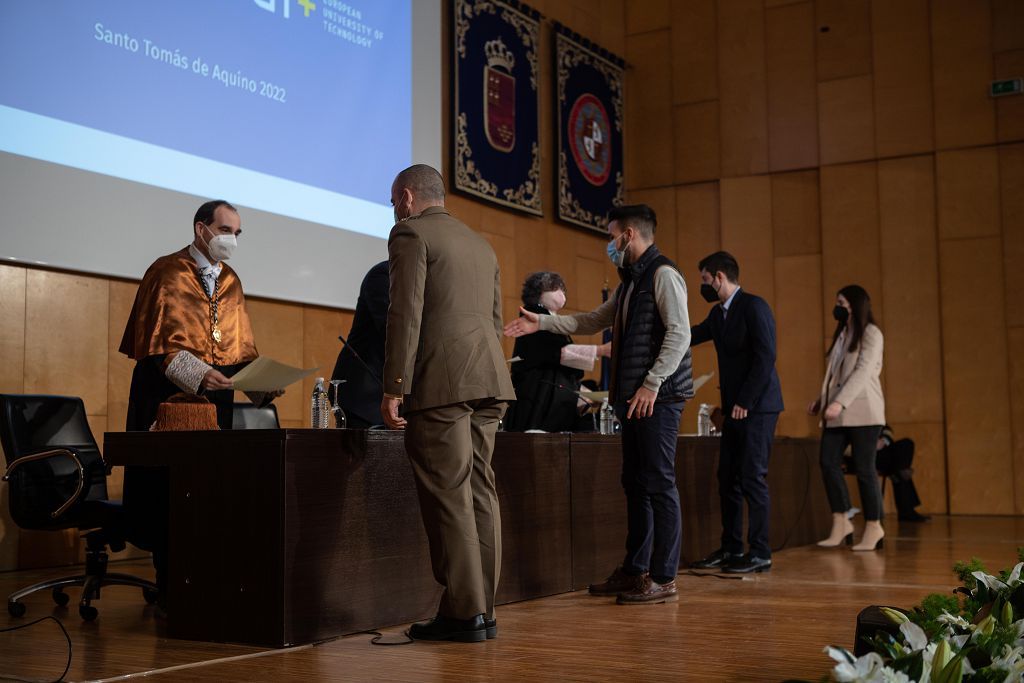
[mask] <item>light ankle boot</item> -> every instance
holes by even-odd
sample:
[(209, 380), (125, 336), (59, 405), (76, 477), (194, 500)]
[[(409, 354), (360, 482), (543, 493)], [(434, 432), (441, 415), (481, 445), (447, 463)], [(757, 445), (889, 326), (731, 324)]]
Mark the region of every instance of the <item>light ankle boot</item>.
[(829, 537), (816, 544), (821, 547), (838, 547), (842, 542), (848, 545), (852, 545), (854, 527), (844, 511), (843, 513), (833, 513), (832, 529)]
[(867, 521), (861, 541), (851, 549), (855, 551), (870, 551), (882, 548), (885, 533), (879, 521)]

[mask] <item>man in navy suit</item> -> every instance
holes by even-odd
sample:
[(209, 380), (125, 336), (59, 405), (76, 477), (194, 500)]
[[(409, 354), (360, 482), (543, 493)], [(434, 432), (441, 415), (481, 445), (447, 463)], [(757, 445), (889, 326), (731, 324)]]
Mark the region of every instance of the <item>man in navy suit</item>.
[[(769, 305), (761, 298), (740, 289), (739, 267), (735, 258), (727, 252), (716, 252), (700, 261), (701, 293), (707, 302), (716, 303), (706, 320), (691, 328), (691, 346), (713, 340), (718, 360), (722, 409), (724, 415), (718, 472), (721, 512), (723, 528), (720, 549), (692, 565), (697, 568), (719, 568), (731, 573), (764, 572), (771, 568), (771, 547), (769, 543), (769, 491), (766, 476), (775, 427), (783, 405), (779, 380), (775, 369), (776, 347), (775, 321)], [(748, 507), (748, 554), (743, 553), (743, 505), (745, 499)]]

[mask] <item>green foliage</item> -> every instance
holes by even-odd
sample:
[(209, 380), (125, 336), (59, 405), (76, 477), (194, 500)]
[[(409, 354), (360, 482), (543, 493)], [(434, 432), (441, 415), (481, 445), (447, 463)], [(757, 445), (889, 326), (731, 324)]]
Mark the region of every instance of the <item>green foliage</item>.
[(953, 573), (958, 577), (965, 587), (973, 591), (976, 587), (977, 581), (972, 575), (973, 572), (980, 571), (988, 573), (982, 561), (977, 557), (972, 557), (969, 562), (960, 561), (956, 562), (953, 567)]
[(1021, 546), (1017, 548), (1017, 553), (1019, 563), (1020, 562), (1024, 562), (1024, 546)]
[(910, 620), (922, 628), (931, 640), (942, 630), (942, 625), (936, 619), (945, 612), (954, 615), (961, 615), (960, 602), (956, 596), (933, 593), (924, 598), (920, 605), (913, 610), (909, 616)]

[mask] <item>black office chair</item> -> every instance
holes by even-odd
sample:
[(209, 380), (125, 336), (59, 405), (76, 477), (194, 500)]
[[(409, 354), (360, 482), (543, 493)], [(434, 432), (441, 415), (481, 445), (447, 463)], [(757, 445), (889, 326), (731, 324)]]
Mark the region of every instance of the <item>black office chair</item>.
[(272, 404), (261, 408), (251, 403), (239, 402), (233, 404), (233, 421), (232, 428), (236, 430), (243, 429), (276, 429), (280, 428), (276, 407)]
[(7, 464), (3, 481), (8, 482), (10, 515), (19, 528), (37, 530), (60, 530), (74, 528), (86, 531), (86, 568), (84, 574), (45, 581), (17, 591), (8, 596), (7, 607), (11, 616), (22, 617), (27, 609), (21, 599), (37, 591), (50, 590), (55, 604), (66, 606), (70, 600), (63, 587), (77, 585), (83, 586), (79, 609), (80, 616), (87, 621), (94, 620), (99, 612), (90, 603), (100, 597), (101, 588), (111, 585), (126, 585), (140, 588), (147, 603), (155, 602), (158, 596), (156, 584), (131, 575), (107, 572), (107, 546), (114, 552), (125, 549), (124, 521), (120, 502), (108, 500), (106, 482), (108, 471), (89, 427), (83, 402), (77, 397), (0, 394), (0, 438)]

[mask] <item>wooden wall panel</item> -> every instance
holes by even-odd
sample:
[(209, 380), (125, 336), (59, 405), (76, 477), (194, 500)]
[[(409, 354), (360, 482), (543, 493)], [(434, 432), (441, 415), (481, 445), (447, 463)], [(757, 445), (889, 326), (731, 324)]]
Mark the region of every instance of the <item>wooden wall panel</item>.
[(937, 234), (935, 220), (934, 162), (931, 155), (878, 162), (878, 175), (882, 279), (882, 291), (874, 295), (884, 299), (885, 316), (879, 319), (885, 338), (884, 370), (887, 420), (900, 423), (941, 422), (943, 418), (943, 387), (941, 375), (935, 370), (941, 366), (941, 335), (939, 301)]
[(673, 101), (676, 105), (718, 99), (717, 17), (716, 0), (689, 0), (685, 2), (671, 2), (672, 72)]
[(873, 311), (877, 318), (884, 319), (883, 309), (876, 164), (872, 163), (856, 164), (821, 168), (821, 196), (824, 334), (829, 340), (836, 325), (832, 316), (836, 293), (841, 287), (851, 284), (858, 284), (865, 288), (872, 297)]
[(108, 368), (106, 381), (107, 393), (107, 430), (112, 431), (123, 431), (126, 427), (128, 404), (132, 375), (136, 362), (119, 351), (120, 344), (138, 289), (137, 282), (111, 281), (109, 285), (107, 355)]
[(1024, 326), (1024, 307), (1016, 305), (1020, 292), (1024, 291), (1024, 270), (1021, 266), (1024, 262), (1024, 143), (1010, 146), (1003, 146), (999, 151), (999, 169), (1001, 216), (1005, 277), (1005, 288), (1007, 304), (1006, 315), (1007, 324), (1012, 327)]
[(632, 142), (625, 146), (625, 168), (627, 189), (672, 185), (673, 176), (673, 142), (672, 91), (666, 82), (666, 65), (671, 63), (670, 31), (661, 30), (627, 38), (626, 60), (631, 66), (626, 71), (626, 92), (644, 92), (650, 95), (642, 98), (625, 97), (625, 120), (626, 136)]
[[(671, 187), (655, 189), (631, 191), (627, 195), (627, 201), (631, 204), (643, 203), (651, 207), (655, 212), (657, 220), (655, 239), (662, 251), (672, 259), (676, 259), (675, 248), (675, 241), (677, 214), (675, 199), (675, 193)], [(594, 258), (599, 254), (596, 244), (593, 252), (588, 248), (586, 253), (581, 255), (590, 258)]]
[(873, 80), (870, 75), (822, 82), (818, 86), (818, 98), (820, 150), (820, 158), (823, 165), (870, 159), (875, 157), (873, 94)]
[(771, 203), (771, 180), (769, 176), (755, 176), (721, 180), (721, 236), (722, 248), (734, 255), (740, 265), (740, 281), (745, 288), (765, 299), (770, 305), (774, 305), (775, 295), (775, 277)]
[(776, 257), (817, 254), (821, 253), (821, 244), (818, 170), (800, 172), (771, 175), (772, 193), (772, 223), (774, 242), (774, 252)]
[(676, 184), (713, 180), (720, 176), (719, 104), (714, 100), (699, 103), (679, 105), (674, 108), (675, 134), (674, 140), (675, 148), (674, 179)]
[[(1024, 97), (1018, 95), (998, 98), (995, 102), (997, 119), (997, 138), (999, 142), (1005, 142), (1018, 141), (1024, 139)], [(1024, 75), (1024, 49), (999, 53), (994, 56), (994, 79), (1018, 78)], [(1024, 24), (1018, 29), (1024, 32)], [(1024, 3), (1019, 4), (1024, 8)]]
[(27, 275), (25, 376), (25, 393), (43, 393), (78, 396), (82, 398), (89, 414), (102, 415), (107, 414), (107, 353), (109, 285), (106, 279), (39, 270), (29, 270)]
[(928, 152), (934, 149), (929, 10), (928, 0), (872, 0), (873, 73), (876, 145), (878, 157), (886, 157)]
[(625, 5), (626, 29), (627, 35), (644, 33), (670, 27), (670, 15), (669, 0), (631, 0)]
[(768, 167), (768, 153), (764, 11), (762, 0), (722, 0), (718, 6), (718, 53), (719, 73), (721, 170), (723, 177), (742, 176), (766, 172)]
[(1019, 515), (1024, 513), (1024, 328), (1014, 327), (1007, 330), (1007, 337), (1009, 357), (1012, 439), (1012, 481), (1015, 498), (1013, 512)]
[(984, 297), (978, 297), (975, 289), (964, 285), (984, 273), (998, 282), (1002, 276), (1001, 241), (997, 236), (973, 239), (940, 241), (940, 259), (947, 457), (950, 495), (950, 512), (954, 514), (1012, 514), (1014, 510), (1014, 482), (1011, 476), (1012, 464), (1007, 340), (1005, 326), (1003, 292), (998, 288), (989, 289)]
[[(922, 503), (918, 510), (926, 514), (946, 514), (948, 510), (946, 478), (946, 456), (944, 427), (942, 422), (930, 423), (908, 423), (890, 422), (896, 438), (911, 438), (915, 443), (915, 452), (913, 464), (915, 485)], [(891, 492), (891, 485), (886, 488)]]
[(692, 325), (702, 321), (709, 312), (709, 306), (699, 295), (700, 280), (697, 265), (700, 260), (721, 248), (719, 184), (715, 182), (696, 185), (682, 186), (675, 189), (677, 220), (675, 260), (688, 285), (688, 311)]
[(943, 152), (936, 154), (937, 171), (938, 213), (939, 235), (941, 239), (947, 239), (998, 235), (1000, 231), (999, 207), (998, 152), (994, 147)]
[(821, 255), (808, 255), (775, 257), (775, 312), (777, 332), (777, 358), (776, 365), (781, 381), (785, 410), (780, 416), (776, 433), (787, 436), (813, 436), (818, 434), (818, 419), (807, 414), (805, 406), (819, 395), (824, 369), (824, 358), (820, 348), (819, 337), (822, 325)]
[[(303, 367), (303, 310), (299, 306), (256, 299), (248, 299), (246, 303), (252, 323), (256, 347), (261, 355), (295, 367)], [(279, 419), (293, 421), (302, 420), (309, 409), (307, 396), (298, 383), (287, 388), (285, 394), (274, 401)], [(329, 366), (322, 369), (326, 378), (330, 378), (334, 365), (333, 361)], [(236, 392), (235, 401), (242, 402), (249, 401), (241, 392)], [(339, 329), (334, 335), (335, 342), (338, 334), (348, 334)]]
[(931, 4), (932, 60), (935, 106), (934, 110), (936, 147), (940, 149), (990, 144), (995, 140), (994, 104), (988, 95), (987, 86), (993, 76), (990, 3), (973, 0), (940, 0)]
[(765, 13), (767, 101), (769, 153), (769, 168), (773, 171), (813, 167), (818, 163), (817, 100), (815, 69), (815, 26), (813, 4), (807, 3), (767, 9)]
[(825, 81), (872, 73), (871, 21), (871, 0), (816, 0), (815, 5), (817, 29), (817, 77), (819, 81)]
[(0, 370), (0, 392), (20, 393), (24, 392), (27, 279), (27, 269), (19, 266), (0, 265), (0, 320), (4, 321), (0, 327)]
[(994, 52), (1024, 49), (1024, 4), (1017, 0), (991, 0), (992, 16), (992, 48)]

